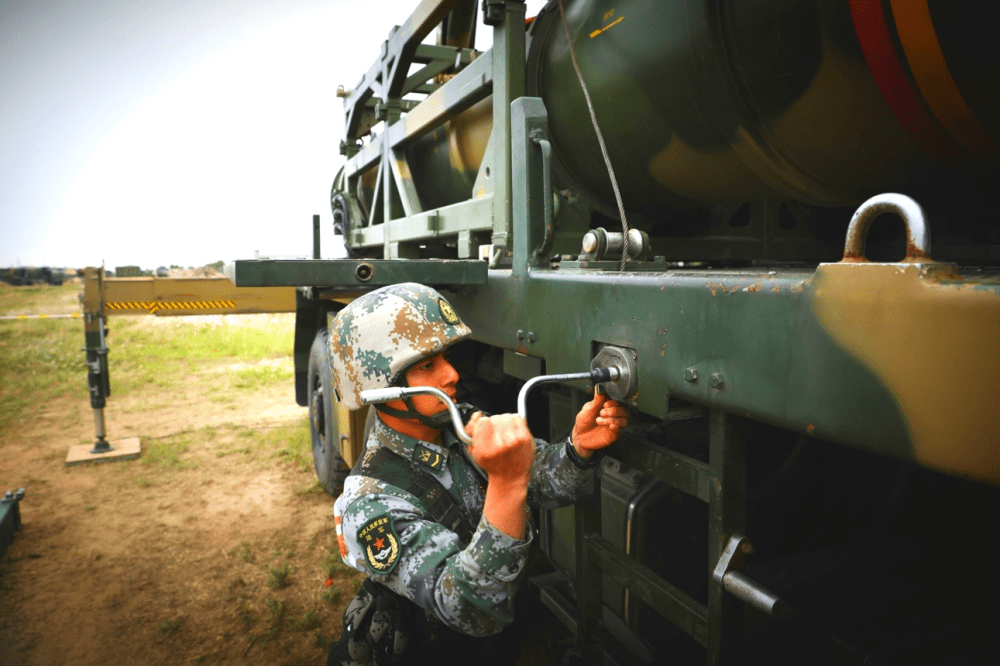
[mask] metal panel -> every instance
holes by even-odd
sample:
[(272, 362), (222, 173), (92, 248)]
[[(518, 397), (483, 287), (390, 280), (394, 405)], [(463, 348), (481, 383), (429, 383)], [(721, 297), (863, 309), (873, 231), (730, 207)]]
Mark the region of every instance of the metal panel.
[(471, 260), (382, 260), (370, 259), (360, 260), (346, 259), (342, 260), (239, 260), (226, 266), (227, 277), (240, 287), (248, 286), (267, 287), (308, 285), (318, 287), (350, 287), (363, 290), (404, 282), (414, 282), (441, 287), (448, 286), (485, 285), (487, 281), (487, 265), (485, 261)]
[[(564, 270), (530, 270), (528, 280), (517, 279), (509, 270), (491, 270), (488, 287), (471, 296), (457, 294), (452, 303), (480, 341), (544, 358), (547, 373), (575, 372), (589, 365), (594, 340), (635, 348), (642, 373), (637, 408), (655, 417), (665, 417), (668, 396), (747, 417), (787, 429), (899, 459), (913, 460), (934, 468), (996, 484), (1000, 482), (1000, 440), (993, 424), (998, 417), (996, 381), (999, 356), (982, 353), (997, 346), (1000, 282), (970, 278), (942, 280), (920, 275), (917, 268), (835, 265), (813, 270), (664, 271), (640, 274)], [(949, 349), (935, 368), (946, 362), (970, 371), (925, 373), (939, 381), (912, 381), (897, 389), (903, 371), (925, 372), (920, 363), (905, 360), (922, 358), (919, 349)], [(908, 426), (932, 414), (935, 428)], [(533, 339), (518, 341), (516, 330), (535, 332)], [(947, 432), (977, 433), (981, 436), (949, 437)], [(893, 353), (904, 346), (914, 350), (908, 357)], [(926, 406), (909, 414), (906, 402)]]

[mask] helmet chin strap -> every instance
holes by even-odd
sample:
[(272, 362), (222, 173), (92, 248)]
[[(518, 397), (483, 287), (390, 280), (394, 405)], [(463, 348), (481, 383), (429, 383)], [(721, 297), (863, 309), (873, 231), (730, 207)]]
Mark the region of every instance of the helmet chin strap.
[(412, 401), (412, 396), (407, 396), (402, 399), (408, 410), (399, 410), (383, 403), (379, 403), (374, 405), (377, 411), (399, 418), (405, 419), (416, 420), (425, 426), (437, 430), (442, 430), (450, 420), (450, 413), (446, 410), (431, 416), (426, 415), (418, 411)]

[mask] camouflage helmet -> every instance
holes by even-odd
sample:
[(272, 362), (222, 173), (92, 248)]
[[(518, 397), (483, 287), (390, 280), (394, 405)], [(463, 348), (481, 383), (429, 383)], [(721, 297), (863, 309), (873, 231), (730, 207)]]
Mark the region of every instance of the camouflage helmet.
[(434, 289), (415, 283), (403, 283), (377, 289), (353, 301), (336, 315), (329, 327), (329, 353), (336, 391), (343, 405), (352, 410), (361, 408), (359, 393), (364, 390), (394, 386), (410, 366), (470, 336), (472, 331), (462, 322), (446, 299)]

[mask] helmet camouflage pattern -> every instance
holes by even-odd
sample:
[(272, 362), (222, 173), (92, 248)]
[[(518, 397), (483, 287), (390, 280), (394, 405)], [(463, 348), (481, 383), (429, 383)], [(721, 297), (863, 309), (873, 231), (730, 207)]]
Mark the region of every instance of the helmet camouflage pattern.
[(434, 289), (415, 283), (403, 283), (377, 289), (351, 302), (331, 321), (329, 333), (329, 354), (336, 391), (345, 407), (352, 410), (361, 408), (360, 391), (393, 386), (411, 365), (440, 352), (449, 346), (470, 336), (472, 331), (462, 322), (448, 302)]

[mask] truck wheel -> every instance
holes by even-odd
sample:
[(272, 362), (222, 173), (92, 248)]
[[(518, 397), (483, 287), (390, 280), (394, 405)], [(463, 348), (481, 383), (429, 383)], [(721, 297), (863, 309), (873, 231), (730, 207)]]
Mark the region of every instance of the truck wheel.
[(340, 455), (333, 404), (334, 394), (328, 357), (327, 330), (319, 330), (311, 347), (308, 369), (308, 397), (310, 430), (314, 465), (319, 482), (332, 497), (342, 494), (344, 481), (351, 470)]

